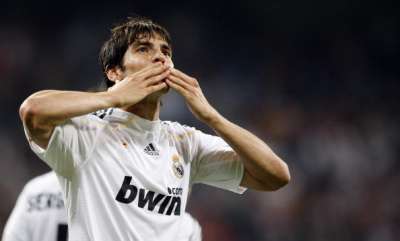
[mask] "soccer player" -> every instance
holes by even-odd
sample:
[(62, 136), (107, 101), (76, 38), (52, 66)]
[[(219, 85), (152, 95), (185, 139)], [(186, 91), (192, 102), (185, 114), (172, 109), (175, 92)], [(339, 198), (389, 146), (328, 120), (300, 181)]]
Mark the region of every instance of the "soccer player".
[[(276, 190), (287, 184), (290, 178), (288, 167), (264, 142), (248, 131), (226, 119), (208, 103), (196, 79), (173, 67), (171, 40), (167, 30), (148, 19), (133, 18), (112, 29), (110, 38), (106, 41), (100, 51), (100, 61), (109, 87), (107, 91), (96, 93), (76, 91), (42, 90), (28, 97), (20, 107), (20, 115), (32, 150), (56, 172), (64, 194), (68, 216), (70, 241), (149, 240), (177, 241), (187, 239), (184, 234), (188, 224), (182, 216), (184, 212), (190, 187), (196, 183), (203, 183), (242, 194), (246, 188), (269, 191)], [(182, 95), (191, 111), (198, 119), (212, 128), (218, 136), (209, 135), (190, 127), (174, 122), (159, 120), (161, 97), (171, 88)]]
[(49, 172), (33, 179), (28, 182), (19, 196), (16, 204), (5, 226), (3, 233), (2, 241), (67, 241), (67, 219), (62, 196), (61, 189), (57, 180), (56, 174), (53, 172)]

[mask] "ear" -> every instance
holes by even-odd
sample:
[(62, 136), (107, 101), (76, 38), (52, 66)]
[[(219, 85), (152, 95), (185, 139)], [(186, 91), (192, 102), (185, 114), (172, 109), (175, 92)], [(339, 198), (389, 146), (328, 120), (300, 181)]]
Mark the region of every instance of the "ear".
[(106, 74), (109, 80), (114, 82), (116, 83), (122, 80), (124, 77), (123, 73), (120, 67), (114, 67), (108, 70), (107, 70)]

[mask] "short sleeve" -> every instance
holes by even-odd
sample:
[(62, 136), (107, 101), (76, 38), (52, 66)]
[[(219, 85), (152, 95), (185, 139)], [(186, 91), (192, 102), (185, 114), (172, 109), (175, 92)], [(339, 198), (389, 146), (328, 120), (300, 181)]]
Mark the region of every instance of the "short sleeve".
[(26, 193), (26, 187), (19, 196), (15, 206), (11, 213), (11, 214), (5, 226), (3, 233), (2, 241), (27, 241), (31, 238), (29, 225), (28, 208), (28, 201)]
[(247, 189), (240, 186), (244, 172), (244, 166), (239, 156), (221, 137), (206, 134), (200, 131), (196, 130), (193, 137), (195, 152), (194, 158), (191, 165), (191, 183), (202, 183), (234, 192), (241, 194)]
[(97, 134), (102, 127), (101, 122), (99, 122), (94, 119), (89, 114), (84, 116), (76, 117), (68, 120), (62, 124), (55, 127), (50, 139), (46, 150), (37, 145), (29, 136), (28, 130), (24, 127), (25, 133), (30, 146), (34, 153), (48, 165), (58, 174), (65, 177), (70, 177), (75, 168), (85, 161), (90, 153), (96, 139)]

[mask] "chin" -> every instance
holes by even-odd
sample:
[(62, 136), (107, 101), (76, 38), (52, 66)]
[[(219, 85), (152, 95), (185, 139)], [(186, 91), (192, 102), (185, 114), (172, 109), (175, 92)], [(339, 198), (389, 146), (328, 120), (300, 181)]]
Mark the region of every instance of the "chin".
[(168, 93), (168, 92), (170, 88), (167, 84), (167, 87), (156, 92), (155, 92), (148, 96), (148, 98), (153, 99), (157, 99), (161, 97), (163, 95), (167, 93)]

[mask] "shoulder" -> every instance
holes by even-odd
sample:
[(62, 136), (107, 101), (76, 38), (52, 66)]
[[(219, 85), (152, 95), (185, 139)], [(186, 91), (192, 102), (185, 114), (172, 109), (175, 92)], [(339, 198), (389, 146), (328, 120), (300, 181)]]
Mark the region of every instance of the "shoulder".
[(177, 122), (167, 121), (162, 121), (163, 126), (166, 130), (168, 134), (173, 136), (177, 141), (181, 141), (185, 139), (192, 140), (195, 138), (196, 133), (200, 132), (200, 131), (196, 129), (196, 128), (181, 124)]
[(96, 111), (85, 116), (89, 116), (87, 117), (90, 118), (94, 120), (102, 120), (106, 119), (104, 118), (113, 114), (114, 108), (106, 108), (108, 109), (104, 109)]
[(185, 125), (178, 122), (168, 121), (162, 121), (162, 125), (170, 132), (172, 132), (175, 134), (194, 134), (194, 132), (198, 131), (196, 128)]
[(54, 190), (52, 191), (57, 191), (60, 189), (56, 174), (53, 172), (49, 172), (42, 175), (36, 177), (32, 179), (25, 185), (24, 190), (25, 193), (39, 193), (45, 191), (49, 191)]
[(104, 117), (110, 116), (112, 113), (113, 109), (112, 108), (108, 108), (110, 109), (98, 110), (98, 111), (83, 115), (71, 118), (72, 122), (89, 123), (89, 122), (91, 123), (95, 122), (100, 123), (104, 123), (108, 122), (106, 118)]
[(107, 113), (109, 113), (106, 108), (106, 110), (101, 110), (91, 113), (79, 116), (74, 117), (72, 118), (60, 125), (61, 126), (79, 129), (79, 130), (94, 131), (100, 129), (109, 123), (109, 122), (105, 117), (110, 114)]

